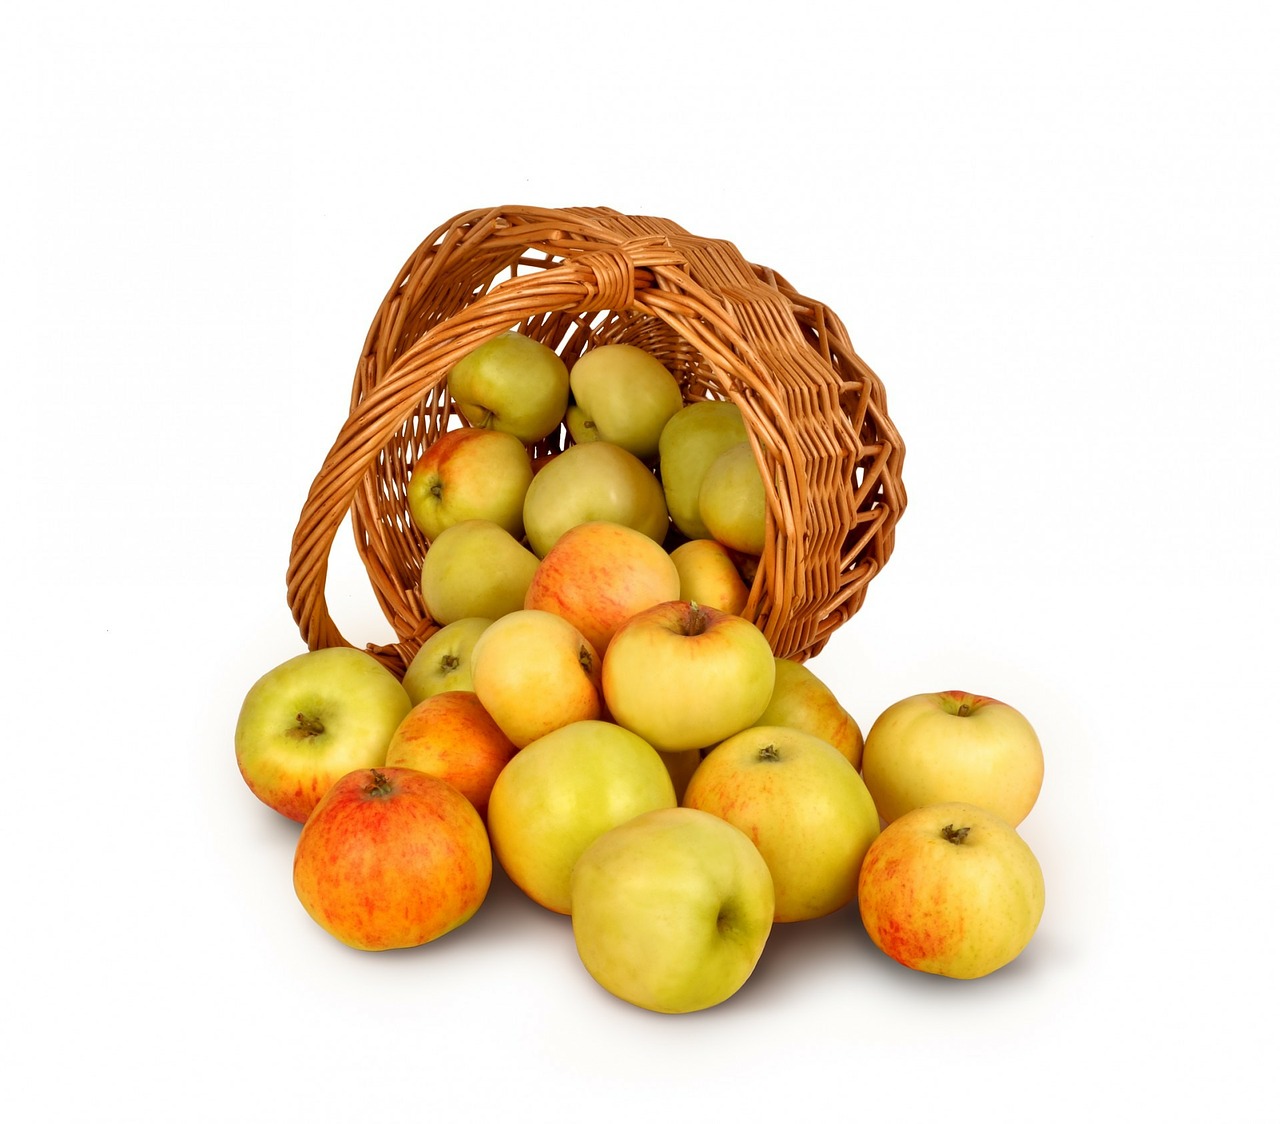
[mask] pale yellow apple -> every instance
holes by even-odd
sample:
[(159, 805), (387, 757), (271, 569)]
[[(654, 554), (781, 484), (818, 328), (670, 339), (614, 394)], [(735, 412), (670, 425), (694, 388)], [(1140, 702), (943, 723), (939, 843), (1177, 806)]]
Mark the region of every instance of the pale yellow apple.
[(659, 439), (659, 467), (665, 499), (673, 523), (688, 539), (712, 537), (699, 515), (699, 494), (706, 471), (714, 460), (729, 447), (747, 440), (746, 428), (738, 405), (728, 401), (696, 401), (686, 405), (668, 421)]
[(494, 429), (464, 428), (446, 432), (426, 448), (414, 465), (407, 488), (407, 502), (412, 520), (430, 542), (447, 527), (468, 519), (485, 519), (496, 523), (518, 540), (523, 537), (523, 506), (525, 494), (533, 476), (532, 462), (523, 443), (514, 435)]
[(775, 896), (775, 920), (785, 922), (805, 920), (827, 915), (854, 901), (862, 861), (881, 824), (873, 802), (856, 770), (833, 746), (819, 738), (784, 726), (749, 728), (723, 741), (704, 758), (687, 787), (681, 804), (720, 816), (746, 833), (760, 850), (772, 874)]
[(422, 562), (421, 589), (426, 608), (432, 619), (442, 625), (469, 617), (482, 617), (494, 620), (523, 606), (525, 595), (539, 561), (536, 556), (496, 523), (485, 520), (467, 520), (445, 529), (431, 545)]
[(911, 810), (889, 824), (869, 848), (861, 869), (858, 896), (861, 919), (874, 944), (892, 958), (914, 970), (962, 979), (983, 977), (1016, 959), (1030, 942), (1040, 923), (1046, 897), (1042, 870), (1032, 850), (1008, 822), (986, 810), (967, 803), (942, 803)]
[(760, 629), (744, 618), (685, 601), (671, 601), (637, 613), (615, 633), (603, 660), (602, 679), (607, 712), (616, 720), (662, 751), (678, 751), (711, 745), (755, 723), (769, 702), (775, 678), (774, 654)]
[(698, 505), (699, 515), (710, 536), (733, 550), (759, 556), (766, 546), (766, 516), (767, 502), (763, 479), (750, 443), (740, 442), (721, 453), (706, 470), (699, 493)]
[(476, 348), (451, 368), (446, 377), (448, 390), (459, 412), (473, 427), (493, 429), (513, 434), (526, 445), (541, 441), (559, 426), (568, 404), (569, 384), (567, 369), (562, 359), (547, 345), (512, 331), (493, 338)]
[(649, 810), (676, 807), (677, 801), (669, 774), (656, 751), (636, 735), (606, 720), (572, 722), (526, 745), (501, 772), (490, 795), (488, 825), (494, 851), (511, 880), (534, 901), (562, 915), (570, 912), (570, 876), (578, 857), (600, 834)]
[(931, 804), (960, 801), (984, 807), (1016, 827), (1038, 800), (1044, 773), (1043, 747), (1029, 721), (1016, 708), (990, 698), (956, 690), (914, 695), (892, 704), (876, 719), (866, 736), (861, 772), (884, 820), (893, 821), (911, 809)]
[(570, 371), (570, 386), (573, 403), (567, 413), (567, 423), (575, 440), (581, 443), (600, 440), (617, 444), (643, 461), (650, 461), (657, 457), (661, 432), (669, 419), (683, 407), (683, 397), (678, 381), (654, 356), (640, 348), (627, 344), (606, 344), (591, 348), (576, 361)]
[(523, 747), (555, 729), (575, 721), (599, 718), (601, 712), (600, 661), (592, 645), (573, 624), (554, 614), (541, 610), (521, 609), (496, 619), (478, 638), (472, 652), (473, 689), (485, 709), (516, 747)]
[(749, 599), (749, 590), (742, 578), (729, 551), (720, 543), (712, 539), (692, 539), (674, 548), (670, 555), (680, 577), (679, 598), (711, 607), (733, 614), (741, 614)]
[(774, 690), (769, 703), (756, 724), (788, 726), (819, 737), (835, 746), (856, 769), (860, 768), (864, 743), (863, 735), (856, 721), (843, 706), (829, 686), (804, 664), (791, 659), (777, 658)]
[(414, 656), (406, 669), (402, 682), (411, 702), (416, 704), (433, 695), (447, 691), (472, 691), (471, 664), (471, 653), (476, 640), (493, 620), (485, 617), (464, 617), (439, 628), (427, 638)]
[(771, 931), (775, 903), (769, 869), (747, 836), (723, 820), (687, 807), (646, 812), (599, 836), (583, 853), (574, 868), (571, 882), (572, 924), (578, 955), (591, 977), (614, 996), (643, 1009), (672, 1015), (714, 1007), (737, 993), (753, 973)]
[(590, 522), (570, 528), (556, 541), (536, 569), (525, 598), (525, 608), (546, 610), (560, 615), (580, 629), (598, 653), (603, 653), (616, 630), (639, 611), (680, 596), (680, 579), (675, 564), (661, 545), (641, 532), (621, 524), (605, 522)]

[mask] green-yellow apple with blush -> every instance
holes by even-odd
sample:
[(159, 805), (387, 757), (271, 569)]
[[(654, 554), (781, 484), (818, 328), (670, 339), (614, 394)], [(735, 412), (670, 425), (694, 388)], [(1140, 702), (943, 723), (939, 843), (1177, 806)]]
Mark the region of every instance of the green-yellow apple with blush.
[(497, 430), (468, 427), (445, 432), (426, 448), (414, 465), (407, 488), (407, 502), (412, 520), (430, 542), (449, 526), (470, 519), (484, 519), (496, 523), (518, 540), (523, 537), (523, 502), (534, 473), (528, 452), (517, 436)]
[(671, 752), (708, 746), (754, 724), (767, 705), (773, 689), (775, 674), (774, 654), (762, 632), (745, 618), (677, 599), (639, 612), (617, 630), (603, 658), (602, 678), (606, 709), (615, 721), (637, 733), (659, 750)]
[(803, 921), (827, 915), (854, 901), (863, 859), (881, 825), (873, 801), (856, 770), (837, 749), (817, 737), (786, 727), (759, 727), (744, 730), (720, 743), (703, 760), (688, 783), (681, 805), (720, 816), (750, 836), (770, 868), (775, 892), (775, 921)]
[(661, 484), (643, 462), (619, 446), (598, 440), (588, 444), (573, 444), (536, 472), (526, 494), (523, 519), (530, 548), (539, 557), (544, 557), (564, 532), (585, 522), (601, 521), (617, 523), (630, 527), (659, 543), (664, 541), (670, 526)]
[(892, 821), (915, 807), (958, 801), (983, 806), (1016, 827), (1036, 804), (1043, 780), (1044, 762), (1042, 747), (1030, 722), (1015, 708), (992, 698), (959, 691), (946, 691), (913, 695), (894, 703), (877, 718), (866, 734), (861, 773), (885, 821)]
[(737, 993), (753, 973), (772, 929), (774, 898), (770, 873), (762, 856), (746, 835), (719, 817), (682, 807), (646, 812), (599, 836), (580, 856), (571, 878), (572, 924), (578, 956), (593, 979), (614, 996), (643, 1009), (672, 1015), (714, 1007)]
[(472, 691), (471, 655), (475, 642), (493, 620), (486, 617), (463, 617), (439, 628), (425, 640), (406, 668), (402, 683), (412, 703), (416, 704), (433, 695), (448, 691)]
[(1017, 958), (1031, 941), (1041, 920), (1045, 899), (1043, 873), (1035, 855), (1013, 826), (993, 813), (971, 804), (946, 802), (913, 809), (891, 822), (869, 848), (860, 873), (858, 900), (861, 919), (874, 944), (893, 959), (914, 970), (960, 979), (973, 979), (988, 975)]
[(501, 772), (490, 795), (488, 825), (495, 853), (511, 880), (530, 898), (556, 913), (570, 913), (570, 875), (579, 856), (596, 837), (644, 812), (678, 805), (671, 779), (658, 753), (638, 736), (607, 721), (592, 720), (570, 723), (526, 745)]
[(766, 542), (766, 515), (767, 503), (763, 478), (750, 443), (740, 442), (721, 453), (706, 470), (699, 492), (698, 507), (700, 517), (711, 537), (733, 550), (757, 556), (763, 552)]
[(666, 424), (684, 405), (679, 383), (667, 368), (649, 352), (630, 344), (606, 344), (591, 348), (576, 361), (570, 371), (571, 404), (566, 414), (566, 424), (577, 443), (600, 440), (619, 445), (643, 461), (649, 462), (657, 457), (661, 432)]
[(525, 595), (540, 560), (505, 530), (490, 520), (465, 520), (445, 529), (431, 545), (423, 558), (420, 581), (424, 604), (432, 619), (443, 625), (470, 617), (495, 619), (523, 607)]
[(680, 597), (680, 578), (673, 560), (660, 544), (639, 531), (621, 524), (597, 521), (576, 525), (562, 534), (538, 565), (526, 594), (524, 608), (553, 611), (578, 627), (599, 654), (604, 652), (617, 629), (640, 610)]
[(841, 703), (831, 688), (806, 665), (794, 660), (778, 657), (776, 661), (775, 688), (766, 710), (757, 721), (758, 725), (788, 726), (816, 736), (834, 745), (857, 770), (861, 764), (864, 740), (857, 722)]
[(699, 495), (703, 479), (712, 462), (723, 452), (734, 445), (746, 441), (748, 436), (739, 407), (734, 402), (705, 400), (688, 403), (668, 421), (659, 439), (659, 470), (666, 503), (673, 523), (687, 538), (712, 538), (699, 513)]
[(304, 824), (296, 846), (293, 868), (294, 890), (307, 913), (331, 935), (353, 948), (373, 951), (418, 946), (437, 939), (468, 921), (486, 898), (492, 875), (492, 853), (482, 820), (473, 805), (451, 784), (414, 769), (386, 767), (356, 770), (342, 777), (330, 788)]
[(328, 789), (349, 771), (383, 765), (390, 737), (412, 706), (401, 681), (367, 652), (348, 647), (330, 647), (302, 653), (269, 670), (252, 685), (242, 703), (234, 733), (235, 756), (240, 773), (252, 792), (264, 803), (286, 817), (303, 823)]
[(545, 344), (511, 330), (478, 346), (451, 368), (446, 377), (447, 387), (459, 413), (474, 427), (494, 429), (512, 434), (526, 445), (541, 441), (560, 425), (568, 404), (569, 384), (567, 368), (558, 354)]
[(499, 618), (481, 634), (472, 651), (472, 687), (481, 704), (516, 747), (523, 747), (553, 730), (575, 721), (596, 719), (601, 716), (600, 660), (595, 650), (579, 629), (562, 617), (543, 610), (521, 609)]
[(670, 554), (680, 578), (679, 599), (695, 602), (733, 614), (741, 614), (747, 604), (750, 591), (737, 568), (732, 555), (723, 545), (713, 539), (691, 539), (673, 548)]

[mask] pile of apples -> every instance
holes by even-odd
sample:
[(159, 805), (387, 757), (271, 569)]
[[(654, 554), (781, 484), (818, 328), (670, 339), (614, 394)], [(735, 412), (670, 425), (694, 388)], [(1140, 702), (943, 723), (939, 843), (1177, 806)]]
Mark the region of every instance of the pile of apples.
[[(764, 547), (765, 492), (740, 413), (729, 401), (684, 402), (677, 379), (652, 355), (625, 343), (585, 351), (570, 371), (551, 347), (512, 332), (481, 345), (447, 375), (459, 427), (445, 431), (413, 465), (406, 502), (429, 547), (421, 569), (422, 600), (438, 627), (399, 679), (369, 653), (346, 647), (305, 652), (268, 671), (247, 692), (235, 731), (236, 762), (252, 793), (274, 810), (303, 824), (294, 859), (294, 890), (310, 917), (341, 942), (367, 951), (423, 945), (465, 924), (486, 899), (496, 859), (517, 887), (544, 908), (570, 916), (578, 954), (589, 974), (615, 997), (670, 1014), (705, 1009), (735, 995), (754, 970), (773, 926), (824, 917), (854, 902), (874, 945), (908, 968), (958, 978), (983, 977), (1019, 956), (1040, 923), (1045, 891), (1039, 863), (1015, 829), (1039, 798), (1043, 750), (1028, 720), (1010, 705), (958, 691), (913, 695), (886, 709), (864, 735), (831, 688), (800, 662), (777, 657), (745, 610), (753, 564)], [(536, 465), (528, 450), (561, 426), (573, 441)]]

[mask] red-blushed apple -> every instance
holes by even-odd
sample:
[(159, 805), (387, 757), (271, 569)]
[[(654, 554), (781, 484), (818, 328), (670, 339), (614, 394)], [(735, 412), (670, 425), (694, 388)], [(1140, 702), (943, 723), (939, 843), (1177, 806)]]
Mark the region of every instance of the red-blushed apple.
[(468, 617), (498, 618), (523, 606), (524, 598), (539, 559), (504, 529), (489, 520), (466, 520), (446, 528), (431, 545), (423, 559), (420, 580), (424, 603), (432, 619), (443, 625)]
[(694, 602), (733, 614), (741, 614), (749, 599), (749, 590), (737, 568), (729, 551), (720, 543), (712, 539), (691, 539), (674, 548), (670, 554), (680, 578), (679, 599)]
[(516, 747), (501, 730), (471, 691), (448, 691), (431, 696), (412, 708), (392, 735), (386, 752), (386, 766), (414, 768), (453, 784), (485, 817), (491, 790), (500, 772), (516, 751)]
[(869, 848), (860, 873), (858, 896), (861, 919), (874, 944), (892, 958), (914, 970), (963, 979), (983, 977), (1016, 959), (1029, 944), (1041, 920), (1045, 899), (1044, 875), (1034, 854), (1012, 825), (987, 810), (965, 803), (942, 803), (911, 810), (889, 824)]
[(577, 443), (600, 440), (619, 445), (644, 462), (657, 458), (660, 435), (667, 421), (684, 406), (679, 382), (660, 361), (647, 351), (629, 344), (605, 344), (592, 347), (576, 361), (570, 371), (571, 404), (566, 413), (566, 424)]
[(606, 707), (613, 720), (638, 734), (656, 748), (667, 752), (706, 747), (754, 724), (767, 705), (773, 689), (775, 674), (774, 655), (765, 636), (755, 625), (744, 618), (690, 602), (671, 600), (636, 614), (617, 630), (603, 658), (602, 679)]
[(680, 578), (673, 560), (661, 545), (639, 531), (620, 524), (598, 521), (581, 524), (564, 532), (539, 563), (526, 594), (524, 608), (550, 611), (570, 621), (583, 633), (598, 653), (603, 652), (617, 629), (640, 610), (680, 597)]
[(572, 926), (578, 955), (591, 977), (611, 994), (640, 1008), (667, 1014), (688, 1013), (717, 1005), (737, 993), (753, 973), (772, 929), (774, 898), (770, 872), (760, 853), (740, 830), (718, 817), (684, 807), (646, 812), (599, 836), (581, 855), (571, 875)]
[(309, 915), (332, 936), (355, 949), (372, 950), (413, 947), (436, 939), (470, 920), (486, 897), (492, 876), (492, 853), (483, 822), (473, 805), (451, 784), (413, 769), (386, 768), (354, 771), (336, 781), (305, 822), (296, 845), (293, 873), (295, 892)]
[(347, 647), (332, 647), (302, 653), (269, 670), (251, 686), (242, 704), (234, 734), (236, 761), (242, 776), (254, 795), (280, 814), (303, 823), (330, 786), (351, 770), (383, 765), (390, 737), (410, 708), (410, 699), (398, 679), (367, 652)]
[(534, 474), (528, 452), (517, 436), (499, 430), (468, 427), (445, 432), (427, 447), (413, 466), (406, 496), (411, 518), (430, 542), (446, 528), (464, 520), (483, 519), (496, 523), (518, 540), (523, 538), (523, 499)]
[(472, 691), (471, 656), (475, 642), (493, 620), (485, 617), (464, 617), (442, 626), (425, 640), (406, 668), (402, 683), (412, 703), (416, 705), (430, 696), (448, 691)]
[(875, 721), (866, 736), (861, 772), (883, 819), (891, 822), (911, 809), (932, 804), (960, 801), (984, 807), (1017, 827), (1037, 801), (1045, 771), (1042, 747), (1029, 721), (1013, 707), (990, 698), (957, 690), (913, 695), (891, 705)]
[(510, 740), (520, 748), (557, 728), (578, 721), (601, 717), (600, 660), (591, 644), (576, 627), (563, 618), (543, 610), (522, 609), (497, 619), (476, 641), (472, 654), (473, 689), (482, 705)]
[(712, 537), (699, 514), (699, 495), (703, 479), (711, 463), (727, 448), (749, 439), (739, 406), (729, 401), (695, 401), (686, 405), (666, 423), (659, 440), (659, 472), (666, 502), (672, 522), (689, 539)]
[(565, 531), (578, 524), (595, 521), (619, 523), (634, 528), (659, 543), (664, 542), (670, 526), (661, 484), (645, 464), (622, 447), (598, 440), (588, 444), (570, 446), (537, 472), (526, 494), (523, 518), (529, 546), (536, 555), (543, 557)]
[(491, 794), (488, 825), (494, 851), (511, 880), (532, 900), (562, 915), (570, 912), (570, 875), (582, 851), (600, 834), (648, 810), (676, 807), (677, 802), (671, 779), (658, 753), (636, 735), (610, 722), (592, 720), (569, 723), (525, 746), (501, 772)]
[(766, 523), (767, 501), (763, 478), (753, 450), (748, 442), (740, 442), (721, 453), (706, 470), (699, 493), (699, 515), (711, 537), (734, 550), (757, 556), (763, 552), (766, 544)]
[(777, 658), (774, 690), (766, 710), (757, 721), (758, 725), (787, 726), (816, 736), (834, 745), (856, 769), (860, 768), (864, 742), (860, 727), (840, 702), (831, 688), (806, 665), (791, 659)]
[(493, 429), (513, 434), (526, 445), (541, 441), (560, 425), (568, 404), (569, 387), (568, 370), (556, 351), (539, 341), (511, 331), (486, 341), (458, 362), (446, 375), (447, 387), (459, 413), (474, 427)]
[(753, 727), (724, 740), (703, 759), (688, 784), (681, 804), (719, 816), (743, 831), (758, 847), (771, 871), (775, 896), (775, 921), (803, 921), (827, 915), (854, 901), (863, 857), (880, 830), (880, 822), (873, 802), (856, 770), (837, 749), (817, 737), (786, 727)]

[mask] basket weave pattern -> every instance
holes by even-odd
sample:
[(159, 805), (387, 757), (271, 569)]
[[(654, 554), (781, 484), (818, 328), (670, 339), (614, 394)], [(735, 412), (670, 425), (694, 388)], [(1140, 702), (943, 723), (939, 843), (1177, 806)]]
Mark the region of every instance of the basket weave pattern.
[[(358, 552), (398, 642), (365, 647), (399, 675), (437, 625), (427, 614), (418, 585), (427, 544), (409, 516), (406, 488), (415, 460), (447, 429), (458, 425), (445, 382), (450, 367), (484, 341), (512, 327), (555, 348), (569, 367), (590, 346), (628, 342), (649, 351), (676, 375), (686, 400), (729, 399), (739, 406), (766, 486), (767, 538), (744, 615), (758, 623), (777, 655), (806, 660), (862, 606), (868, 584), (889, 559), (906, 498), (901, 477), (904, 446), (887, 414), (883, 384), (854, 351), (843, 325), (827, 307), (801, 295), (773, 270), (748, 263), (729, 242), (696, 237), (666, 219), (624, 215), (604, 208), (495, 208), (462, 213), (429, 235), (405, 264), (374, 317), (357, 367), (348, 416), (313, 482), (294, 535), (287, 577), (287, 600), (308, 648), (348, 645), (330, 616), (324, 592), (329, 550), (349, 512)], [(536, 460), (556, 453), (568, 439), (563, 427), (530, 451)]]

